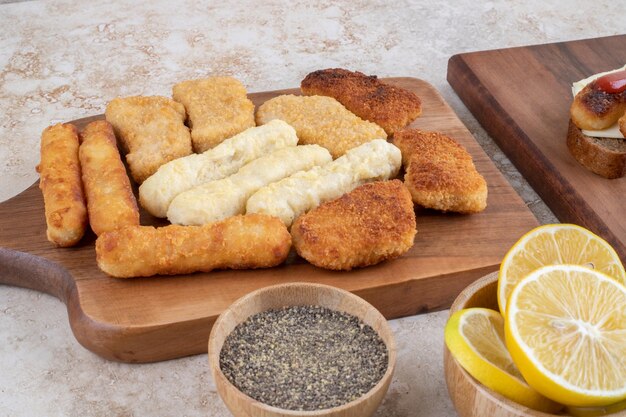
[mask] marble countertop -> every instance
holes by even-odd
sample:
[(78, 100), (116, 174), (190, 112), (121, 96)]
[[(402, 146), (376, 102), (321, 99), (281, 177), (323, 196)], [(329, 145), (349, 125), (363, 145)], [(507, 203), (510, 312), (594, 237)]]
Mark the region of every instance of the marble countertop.
[[(0, 2), (0, 201), (8, 199), (35, 182), (40, 133), (49, 124), (102, 113), (107, 102), (114, 97), (135, 94), (169, 94), (172, 85), (180, 80), (218, 74), (236, 76), (251, 92), (293, 87), (311, 70), (330, 67), (342, 67), (382, 76), (414, 76), (428, 81), (438, 89), (543, 224), (557, 220), (484, 131), (445, 81), (448, 58), (455, 53), (618, 34), (626, 18), (624, 10), (608, 12), (615, 2), (579, 0), (549, 2), (537, 0), (522, 2), (461, 0), (446, 2), (435, 0), (411, 1), (254, 1), (112, 1), (104, 2), (48, 1)], [(0, 285), (0, 416), (229, 416), (217, 394), (204, 355), (151, 364), (135, 365), (108, 362), (81, 347), (72, 335), (64, 305), (52, 296)], [(443, 330), (448, 311), (391, 320), (399, 348), (398, 364), (392, 385), (376, 416), (456, 416), (446, 391), (442, 365)]]

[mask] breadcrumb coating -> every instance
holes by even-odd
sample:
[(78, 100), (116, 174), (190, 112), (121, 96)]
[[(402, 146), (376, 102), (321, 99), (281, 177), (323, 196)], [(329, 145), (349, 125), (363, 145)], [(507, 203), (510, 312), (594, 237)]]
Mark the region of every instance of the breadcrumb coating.
[(405, 186), (398, 180), (369, 183), (361, 186), (337, 199), (324, 203), (315, 209), (297, 218), (292, 227), (291, 232), (294, 246), (298, 254), (314, 265), (326, 269), (343, 270), (374, 265), (383, 261), (396, 258), (407, 252), (413, 245), (416, 232), (416, 220), (411, 196)]
[(360, 72), (355, 72), (338, 68), (315, 71), (307, 75), (301, 83), (301, 89), (302, 93), (309, 96), (314, 95), (329, 96), (335, 98), (349, 110), (361, 118), (375, 123), (382, 127), (388, 135), (392, 135), (396, 131), (406, 126), (419, 116), (422, 110), (420, 98), (415, 94), (404, 89), (382, 82), (375, 76), (368, 76)]
[(283, 262), (288, 255), (291, 245), (291, 237), (285, 226), (277, 219), (270, 216), (257, 214), (231, 217), (222, 221), (199, 226), (185, 226), (173, 225), (157, 228), (150, 226), (133, 226), (104, 233), (97, 238), (95, 247), (97, 263), (101, 270), (114, 277), (123, 278), (146, 276), (161, 274), (184, 274), (199, 271), (208, 272), (215, 269), (245, 269), (273, 267)]
[(57, 124), (44, 129), (41, 138), (41, 159), (39, 164), (36, 168), (40, 175), (39, 187), (43, 194), (48, 240), (58, 246), (63, 247), (73, 246), (78, 243), (83, 236), (87, 225), (87, 212), (81, 176), (81, 171), (78, 153), (79, 147), (78, 131), (73, 124)]
[(126, 159), (134, 180), (139, 184), (154, 173), (162, 165), (172, 160), (192, 153), (191, 139), (188, 128), (184, 124), (186, 112), (183, 105), (165, 97), (155, 96), (135, 96), (123, 98), (116, 98), (109, 103), (105, 113), (106, 119), (114, 128), (116, 134), (126, 152)]
[(476, 213), (484, 210), (487, 204), (488, 187), (485, 180), (476, 169), (469, 153), (459, 144), (451, 138), (437, 132), (428, 132), (411, 129), (398, 131), (394, 137), (394, 144), (399, 147), (402, 152), (405, 169), (405, 184), (409, 190), (415, 203), (427, 208), (463, 213)]
[(257, 124), (264, 124), (274, 119), (279, 119), (283, 120), (295, 128), (301, 144), (317, 144), (329, 150), (334, 159), (344, 155), (348, 150), (377, 138), (387, 139), (387, 135), (383, 129), (374, 123), (363, 120), (348, 110), (340, 103), (332, 97), (283, 95), (268, 100), (258, 108), (256, 115)]
[(89, 123), (80, 135), (81, 143), (79, 151), (84, 188), (86, 196), (90, 226), (96, 235), (122, 227), (139, 225), (139, 213), (137, 205), (126, 170), (121, 160), (112, 126), (107, 122), (103, 120)]
[(247, 129), (255, 126), (254, 111), (254, 104), (248, 99), (246, 90), (242, 83), (233, 77), (208, 77), (210, 78), (183, 81), (173, 86), (173, 99), (183, 104), (186, 109), (194, 151), (201, 153), (216, 146), (226, 139)]

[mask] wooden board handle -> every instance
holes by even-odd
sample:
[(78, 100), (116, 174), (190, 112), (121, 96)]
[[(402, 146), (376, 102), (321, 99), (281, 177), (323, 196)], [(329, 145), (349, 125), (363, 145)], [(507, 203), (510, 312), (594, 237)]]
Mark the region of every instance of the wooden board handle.
[(44, 258), (26, 253), (0, 247), (0, 284), (4, 284), (27, 288), (47, 293), (56, 297), (65, 303), (67, 300), (74, 284), (71, 276), (67, 270), (59, 265)]

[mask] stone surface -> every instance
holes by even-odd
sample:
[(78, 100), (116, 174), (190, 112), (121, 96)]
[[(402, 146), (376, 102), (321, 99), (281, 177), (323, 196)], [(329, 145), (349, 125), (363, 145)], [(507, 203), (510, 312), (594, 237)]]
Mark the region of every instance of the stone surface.
[[(0, 9), (0, 202), (18, 193), (38, 179), (34, 169), (38, 162), (39, 133), (49, 124), (101, 113), (112, 97), (135, 94), (169, 94), (172, 85), (180, 80), (208, 75), (228, 74), (239, 78), (252, 92), (297, 86), (309, 71), (329, 67), (344, 67), (382, 76), (413, 76), (427, 80), (439, 90), (543, 224), (556, 219), (458, 99), (445, 80), (447, 59), (455, 53), (618, 34), (626, 16), (608, 0), (530, 1), (523, 2), (460, 0), (452, 2), (424, 1), (254, 1), (114, 1), (102, 2), (48, 1), (0, 2)], [(72, 336), (64, 305), (50, 296), (0, 285), (0, 416), (225, 416), (229, 414), (216, 394), (204, 355), (148, 365), (132, 365), (107, 362), (82, 348)], [(388, 395), (376, 416), (455, 416), (444, 384), (442, 364), (443, 328), (448, 315), (446, 311), (391, 321), (400, 348), (397, 371)]]

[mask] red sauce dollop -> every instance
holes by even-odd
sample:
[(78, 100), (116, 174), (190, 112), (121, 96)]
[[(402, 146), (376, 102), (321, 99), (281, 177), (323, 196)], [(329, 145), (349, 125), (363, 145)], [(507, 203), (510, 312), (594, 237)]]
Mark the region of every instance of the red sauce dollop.
[(622, 91), (626, 90), (626, 70), (622, 70), (617, 72), (605, 75), (599, 78), (595, 81), (596, 87), (604, 92), (613, 94), (622, 92)]

